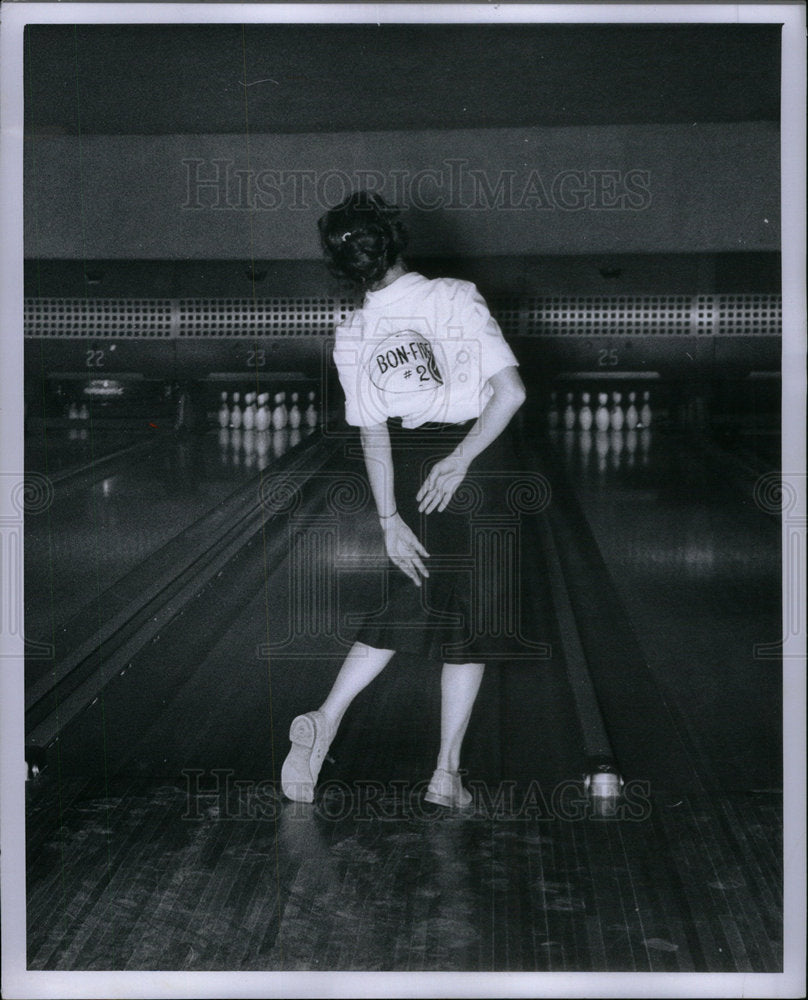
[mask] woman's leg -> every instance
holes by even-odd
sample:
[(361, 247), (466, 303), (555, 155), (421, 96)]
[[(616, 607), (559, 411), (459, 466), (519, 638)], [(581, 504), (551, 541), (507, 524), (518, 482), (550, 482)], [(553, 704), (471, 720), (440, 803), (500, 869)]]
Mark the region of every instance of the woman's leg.
[(462, 742), (470, 719), (471, 713), (483, 676), (484, 664), (480, 663), (454, 664), (444, 663), (441, 680), (441, 739), (437, 765), (438, 769), (455, 773), (458, 769)]
[(328, 719), (333, 735), (336, 731), (345, 712), (353, 700), (385, 667), (394, 654), (394, 650), (378, 649), (358, 642), (353, 645), (342, 666), (326, 699), (318, 710)]
[(294, 719), (290, 728), (291, 748), (282, 766), (281, 783), (284, 794), (294, 801), (312, 802), (316, 783), (324, 757), (346, 710), (356, 695), (380, 673), (393, 655), (393, 650), (378, 649), (356, 642), (349, 652), (325, 701), (319, 710), (307, 713)]

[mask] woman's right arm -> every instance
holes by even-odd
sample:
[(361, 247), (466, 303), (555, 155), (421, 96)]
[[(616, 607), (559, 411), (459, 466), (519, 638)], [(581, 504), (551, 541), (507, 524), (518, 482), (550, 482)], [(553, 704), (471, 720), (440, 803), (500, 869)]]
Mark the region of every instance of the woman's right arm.
[(394, 490), (394, 478), (391, 447), (389, 433), (386, 423), (381, 423), (372, 426), (360, 427), (360, 435), (369, 479), (379, 517), (383, 520), (394, 514), (396, 509)]
[(394, 489), (394, 473), (389, 433), (386, 422), (359, 429), (368, 476), (384, 536), (386, 550), (390, 558), (417, 586), (421, 586), (421, 576), (428, 577), (429, 573), (421, 558), (428, 558), (428, 553), (414, 534), (397, 512)]

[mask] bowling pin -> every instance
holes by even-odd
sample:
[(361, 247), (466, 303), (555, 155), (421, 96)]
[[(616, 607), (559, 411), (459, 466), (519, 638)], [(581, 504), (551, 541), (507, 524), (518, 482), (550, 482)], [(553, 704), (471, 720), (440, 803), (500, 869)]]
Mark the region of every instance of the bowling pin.
[(588, 473), (592, 446), (592, 433), (591, 429), (587, 428), (582, 430), (580, 436), (579, 443), (581, 462), (581, 469), (584, 474)]
[(291, 406), (289, 410), (289, 427), (293, 429), (297, 429), (301, 427), (302, 415), (298, 403), (298, 393), (294, 392), (291, 396)]
[(553, 430), (557, 428), (559, 423), (559, 414), (557, 406), (557, 392), (552, 392), (550, 396), (550, 403), (547, 415), (547, 424), (549, 429)]
[(651, 442), (651, 430), (645, 426), (640, 432), (640, 445), (642, 464), (644, 465), (648, 465)]
[(230, 412), (227, 403), (227, 392), (223, 391), (220, 395), (220, 406), (218, 412), (218, 423), (220, 428), (225, 429), (229, 426), (230, 418)]
[(286, 453), (288, 442), (288, 433), (284, 428), (280, 428), (273, 431), (272, 438), (272, 446), (273, 454), (276, 458), (280, 458)]
[(255, 438), (256, 432), (251, 428), (245, 428), (243, 432), (243, 446), (245, 461), (245, 467), (249, 469), (253, 467), (255, 460), (256, 443)]
[(299, 428), (291, 428), (289, 431), (289, 447), (294, 448), (300, 442), (301, 438), (301, 432)]
[(68, 410), (68, 419), (75, 420), (79, 418), (79, 409), (75, 403), (71, 403)]
[(242, 432), (240, 428), (234, 428), (231, 432), (231, 442), (232, 462), (235, 467), (239, 466), (241, 461)]
[(272, 411), (272, 426), (275, 431), (281, 431), (288, 425), (288, 412), (285, 403), (285, 392), (280, 392), (275, 394), (275, 405)]
[(257, 458), (257, 465), (259, 470), (265, 468), (268, 463), (268, 454), (270, 441), (269, 434), (266, 429), (256, 431), (255, 443), (255, 447)]
[(630, 392), (628, 396), (629, 405), (626, 411), (625, 418), (626, 427), (630, 430), (634, 430), (637, 426), (639, 421), (639, 415), (635, 404), (636, 394), (635, 392)]
[[(582, 394), (582, 406), (579, 415), (579, 422), (580, 426), (583, 431), (590, 431), (593, 421), (593, 415), (590, 406), (590, 395), (587, 391)], [(591, 439), (590, 444), (591, 447)]]
[(642, 427), (647, 428), (651, 426), (652, 420), (652, 412), (650, 404), (650, 393), (646, 390), (642, 397), (642, 405), (639, 414), (639, 420)]
[(256, 409), (254, 404), (255, 398), (255, 393), (248, 393), (245, 397), (245, 406), (242, 417), (242, 425), (245, 431), (254, 429), (255, 424)]
[(79, 419), (84, 420), (89, 419), (89, 412), (88, 408), (86, 404), (82, 404), (80, 408), (78, 413)]
[[(229, 460), (229, 451), (230, 435), (227, 427), (220, 427), (218, 435), (218, 441), (220, 453), (220, 459), (223, 464), (228, 464)], [(229, 418), (229, 410), (228, 412), (228, 420)]]
[(611, 429), (610, 444), (610, 448), (612, 467), (616, 470), (620, 469), (624, 445), (622, 429)]
[(318, 413), (315, 404), (315, 394), (313, 390), (308, 393), (308, 405), (305, 412), (305, 421), (307, 426), (312, 429), (316, 427), (318, 422)]
[(267, 393), (263, 393), (258, 396), (258, 408), (255, 417), (255, 429), (258, 431), (266, 431), (269, 426), (270, 420), (270, 415), (266, 404), (269, 398)]
[(242, 424), (242, 413), (240, 405), (240, 392), (233, 392), (233, 404), (230, 413), (230, 427), (233, 429), (239, 429)]
[(192, 398), (190, 389), (188, 385), (178, 384), (177, 389), (174, 430), (188, 432), (198, 426), (198, 422), (195, 404)]
[(607, 467), (607, 458), (609, 451), (609, 436), (607, 431), (599, 429), (596, 433), (595, 438), (595, 445), (597, 456), (597, 461), (598, 471), (601, 476), (605, 474)]
[(575, 444), (575, 438), (576, 436), (573, 430), (565, 430), (563, 433), (563, 443), (565, 459), (568, 463), (572, 463)]
[(610, 416), (607, 407), (608, 395), (602, 392), (598, 396), (598, 406), (595, 415), (595, 422), (597, 430), (602, 432), (608, 430), (610, 426)]
[(612, 395), (613, 406), (610, 414), (610, 425), (613, 430), (620, 431), (624, 423), (624, 414), (621, 405), (622, 396), (620, 392), (614, 392)]
[(628, 468), (633, 468), (635, 463), (635, 457), (638, 441), (638, 436), (635, 428), (631, 428), (626, 431), (626, 438), (625, 443)]
[(564, 426), (566, 430), (573, 430), (576, 424), (576, 415), (573, 404), (573, 393), (566, 393), (566, 403), (564, 411)]

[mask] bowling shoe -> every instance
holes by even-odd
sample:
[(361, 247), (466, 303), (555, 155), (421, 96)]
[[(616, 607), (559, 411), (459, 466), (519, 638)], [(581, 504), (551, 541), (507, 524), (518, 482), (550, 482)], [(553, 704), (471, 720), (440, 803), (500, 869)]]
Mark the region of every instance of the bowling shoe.
[(424, 797), (426, 801), (451, 808), (468, 809), (472, 804), (473, 797), (469, 791), (463, 787), (459, 773), (447, 771), (442, 769), (435, 769)]
[(318, 710), (294, 718), (289, 735), (292, 745), (282, 767), (281, 782), (283, 792), (290, 800), (302, 802), (313, 802), (315, 785), (326, 753), (333, 737), (327, 717)]

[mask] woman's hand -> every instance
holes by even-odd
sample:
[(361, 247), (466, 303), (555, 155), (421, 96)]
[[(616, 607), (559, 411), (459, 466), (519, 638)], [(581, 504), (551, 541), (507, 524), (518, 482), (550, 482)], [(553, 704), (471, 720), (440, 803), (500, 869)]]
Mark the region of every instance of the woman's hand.
[(432, 468), (417, 494), (416, 499), (419, 503), (419, 512), (431, 513), (436, 508), (440, 513), (446, 508), (455, 492), (466, 476), (468, 471), (468, 463), (453, 452), (445, 458), (437, 462)]
[(397, 513), (391, 518), (381, 521), (387, 554), (394, 564), (413, 580), (416, 586), (421, 587), (421, 576), (427, 578), (429, 573), (421, 558), (429, 558), (429, 554), (412, 531)]

